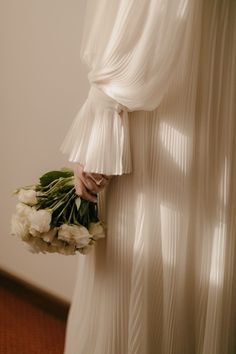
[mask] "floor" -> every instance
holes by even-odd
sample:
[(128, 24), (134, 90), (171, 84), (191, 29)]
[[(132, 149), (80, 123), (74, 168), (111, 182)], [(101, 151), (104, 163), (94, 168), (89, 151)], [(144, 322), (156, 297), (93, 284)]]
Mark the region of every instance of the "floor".
[(63, 350), (65, 334), (65, 321), (57, 318), (21, 297), (17, 296), (11, 291), (1, 286), (0, 287), (0, 354), (63, 354)]

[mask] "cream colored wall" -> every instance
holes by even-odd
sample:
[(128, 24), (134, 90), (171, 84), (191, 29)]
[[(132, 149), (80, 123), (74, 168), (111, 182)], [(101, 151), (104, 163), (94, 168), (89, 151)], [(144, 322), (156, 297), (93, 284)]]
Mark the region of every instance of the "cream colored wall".
[(23, 243), (12, 237), (9, 233), (11, 215), (14, 211), (16, 201), (15, 197), (11, 197), (11, 193), (16, 187), (36, 182), (38, 177), (46, 171), (70, 165), (67, 161), (66, 157), (59, 152), (59, 147), (77, 111), (86, 97), (88, 90), (88, 86), (86, 69), (82, 64), (79, 57), (85, 1), (79, 0), (0, 0), (0, 108), (1, 130), (0, 142), (1, 146), (1, 226), (0, 267), (66, 300), (71, 300), (76, 268), (76, 256), (42, 255), (33, 255), (24, 249)]

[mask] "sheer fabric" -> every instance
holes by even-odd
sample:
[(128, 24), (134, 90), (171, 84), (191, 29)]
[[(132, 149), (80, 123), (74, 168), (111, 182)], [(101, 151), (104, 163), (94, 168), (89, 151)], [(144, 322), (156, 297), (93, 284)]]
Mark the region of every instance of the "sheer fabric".
[[(87, 20), (83, 37), (81, 56), (90, 69), (88, 77), (94, 92), (95, 88), (100, 92), (98, 101), (94, 95), (89, 94), (88, 98), (76, 117), (73, 124), (62, 145), (61, 150), (65, 153), (69, 153), (69, 161), (83, 163), (85, 171), (111, 174), (121, 174), (131, 172), (131, 157), (129, 151), (129, 135), (126, 112), (140, 110), (154, 110), (160, 103), (170, 84), (171, 79), (176, 71), (185, 68), (184, 80), (188, 78), (194, 67), (195, 71), (199, 48), (198, 41), (201, 1), (158, 0), (128, 0), (108, 0), (97, 3), (89, 1), (87, 12)], [(120, 114), (125, 116), (114, 130), (111, 122), (118, 122), (117, 111), (109, 108), (108, 97), (127, 108)], [(90, 114), (100, 116), (101, 125), (96, 124), (98, 119), (92, 119)], [(101, 100), (101, 90), (107, 97)], [(112, 136), (109, 142), (105, 139), (108, 134)], [(92, 108), (98, 104), (101, 110)], [(96, 135), (92, 134), (96, 129)]]
[(76, 286), (67, 326), (65, 354), (232, 354), (236, 352), (235, 330), (236, 300), (235, 276), (236, 224), (236, 157), (235, 153), (236, 113), (236, 2), (232, 0), (169, 0), (103, 1), (95, 2), (91, 0), (88, 4), (81, 55), (91, 69), (89, 76), (91, 87), (88, 98), (78, 114), (64, 142), (64, 150), (73, 162), (82, 162), (89, 171), (121, 175), (112, 179), (106, 191), (100, 195), (99, 204), (102, 218), (106, 221), (108, 228), (106, 239), (100, 240), (91, 254), (78, 257), (78, 270)]

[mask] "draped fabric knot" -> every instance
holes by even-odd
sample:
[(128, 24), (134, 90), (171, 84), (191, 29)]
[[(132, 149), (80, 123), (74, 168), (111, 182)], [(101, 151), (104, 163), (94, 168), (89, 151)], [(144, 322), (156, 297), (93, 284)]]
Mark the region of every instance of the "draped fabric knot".
[(98, 108), (100, 107), (108, 109), (110, 109), (117, 112), (119, 115), (122, 111), (126, 112), (128, 111), (127, 107), (126, 107), (115, 100), (106, 94), (100, 89), (93, 85), (92, 85), (89, 92), (88, 99), (90, 99)]

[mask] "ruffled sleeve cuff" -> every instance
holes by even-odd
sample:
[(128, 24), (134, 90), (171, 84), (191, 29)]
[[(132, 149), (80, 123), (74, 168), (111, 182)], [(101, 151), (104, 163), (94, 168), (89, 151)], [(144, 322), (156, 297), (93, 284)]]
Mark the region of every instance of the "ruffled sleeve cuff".
[(59, 150), (65, 154), (69, 154), (69, 162), (77, 162), (83, 165), (86, 172), (100, 173), (108, 175), (119, 175), (129, 173), (132, 171), (131, 161), (129, 129), (128, 109), (114, 100), (96, 87), (92, 85), (87, 99), (75, 118)]

